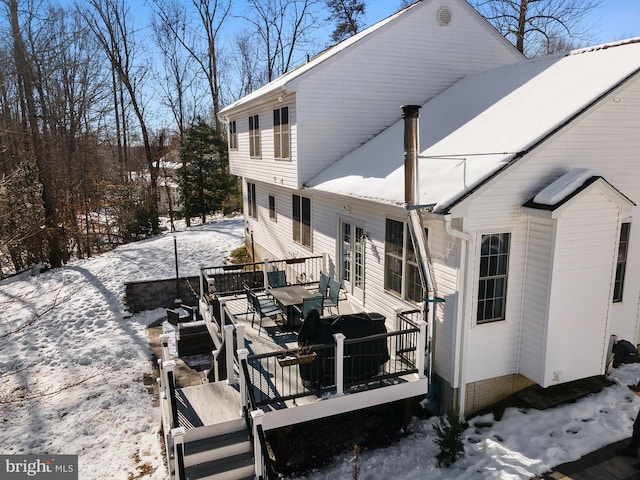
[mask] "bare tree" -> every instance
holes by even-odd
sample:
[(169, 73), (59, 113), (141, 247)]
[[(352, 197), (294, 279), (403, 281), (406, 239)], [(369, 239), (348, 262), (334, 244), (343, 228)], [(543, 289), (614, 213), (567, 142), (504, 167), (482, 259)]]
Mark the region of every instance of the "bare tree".
[(247, 14), (244, 18), (251, 24), (259, 40), (260, 50), (260, 56), (266, 67), (266, 80), (270, 81), (290, 70), (300, 58), (301, 49), (310, 42), (310, 33), (319, 26), (316, 17), (316, 8), (322, 0), (247, 0), (251, 14)]
[(183, 4), (173, 1), (165, 1), (152, 20), (152, 26), (158, 47), (163, 55), (162, 61), (164, 68), (164, 76), (159, 83), (166, 103), (170, 109), (176, 123), (180, 136), (184, 133), (185, 127), (195, 116), (195, 112), (190, 115), (187, 111), (187, 90), (193, 82), (194, 70), (191, 65), (192, 57), (185, 54), (182, 45), (187, 34), (187, 25), (186, 10)]
[(590, 38), (592, 26), (585, 23), (586, 18), (591, 12), (602, 4), (602, 0), (473, 0), (472, 4), (499, 32), (513, 43), (519, 51), (528, 56), (533, 56), (542, 52), (549, 51), (549, 45), (562, 41), (566, 42), (585, 41)]
[(49, 145), (45, 140), (47, 126), (42, 120), (46, 115), (37, 104), (38, 87), (36, 83), (36, 69), (30, 54), (27, 49), (21, 24), (17, 0), (7, 0), (11, 27), (11, 36), (13, 43), (13, 57), (17, 74), (18, 84), (20, 89), (19, 96), (21, 103), (21, 109), (25, 112), (23, 124), (24, 139), (28, 144), (27, 151), (31, 153), (37, 167), (38, 179), (42, 187), (42, 196), (49, 261), (53, 267), (61, 266), (65, 257), (65, 238), (59, 213), (51, 159), (48, 149)]
[(86, 21), (108, 59), (112, 68), (116, 72), (118, 80), (128, 94), (128, 103), (132, 108), (140, 128), (147, 167), (150, 175), (150, 185), (148, 201), (148, 208), (151, 224), (151, 231), (156, 234), (159, 230), (157, 172), (158, 174), (157, 160), (152, 153), (150, 135), (147, 125), (144, 108), (142, 86), (144, 79), (148, 72), (134, 62), (136, 50), (135, 35), (129, 24), (129, 10), (126, 6), (124, 0), (88, 0), (89, 8), (77, 7)]
[(198, 66), (205, 78), (212, 103), (212, 110), (211, 115), (219, 130), (217, 115), (221, 107), (219, 62), (220, 48), (218, 44), (221, 29), (229, 15), (231, 7), (231, 0), (191, 0), (197, 17), (197, 26), (192, 26), (189, 32), (187, 28), (188, 22), (180, 23), (175, 21), (174, 11), (179, 10), (171, 0), (154, 0), (156, 15), (168, 34), (172, 34), (175, 40), (179, 42), (183, 48)]

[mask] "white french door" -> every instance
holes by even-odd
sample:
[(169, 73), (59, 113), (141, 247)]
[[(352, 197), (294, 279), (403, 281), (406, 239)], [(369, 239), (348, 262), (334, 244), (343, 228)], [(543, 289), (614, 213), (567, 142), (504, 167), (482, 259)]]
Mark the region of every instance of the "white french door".
[(346, 291), (361, 301), (364, 301), (365, 245), (365, 231), (362, 226), (352, 221), (342, 219), (340, 222), (339, 258), (341, 259), (340, 270), (340, 278)]

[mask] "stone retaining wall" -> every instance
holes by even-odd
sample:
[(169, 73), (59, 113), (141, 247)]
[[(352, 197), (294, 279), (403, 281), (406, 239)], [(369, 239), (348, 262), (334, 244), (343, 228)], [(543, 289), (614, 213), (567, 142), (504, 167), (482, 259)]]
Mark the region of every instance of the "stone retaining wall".
[[(176, 280), (175, 279), (168, 279), (147, 281), (129, 282), (125, 283), (125, 303), (130, 313), (135, 313), (147, 310), (151, 310), (162, 307), (169, 308), (176, 306)], [(199, 291), (199, 276), (192, 277), (182, 277), (179, 279), (181, 304), (193, 306), (198, 305)]]

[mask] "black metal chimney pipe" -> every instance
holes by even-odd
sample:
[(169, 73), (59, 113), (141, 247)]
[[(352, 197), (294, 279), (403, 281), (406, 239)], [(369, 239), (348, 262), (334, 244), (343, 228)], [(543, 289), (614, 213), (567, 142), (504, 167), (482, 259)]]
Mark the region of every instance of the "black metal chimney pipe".
[(404, 119), (404, 150), (405, 204), (414, 206), (418, 199), (418, 164), (419, 142), (419, 109), (422, 107), (418, 105), (405, 105), (401, 107), (403, 112), (402, 118)]

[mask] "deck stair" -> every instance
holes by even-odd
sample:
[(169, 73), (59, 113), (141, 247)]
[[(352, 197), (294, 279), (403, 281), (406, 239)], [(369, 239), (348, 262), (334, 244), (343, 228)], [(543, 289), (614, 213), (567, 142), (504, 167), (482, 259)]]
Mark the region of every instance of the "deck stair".
[[(240, 415), (241, 407), (237, 390), (223, 382), (217, 382), (176, 389), (177, 408), (180, 426), (186, 429), (184, 440), (184, 480), (239, 480), (256, 478), (252, 442), (245, 419)], [(175, 475), (176, 461), (172, 457), (171, 462), (172, 478), (179, 478)]]
[[(184, 451), (185, 478), (189, 480), (239, 480), (255, 478), (254, 460), (251, 440), (244, 420), (226, 422), (216, 426), (216, 433), (212, 434), (210, 429), (204, 438), (199, 438), (197, 434), (191, 439), (185, 442)], [(172, 461), (172, 471), (176, 462)], [(171, 478), (177, 478), (173, 474)]]

